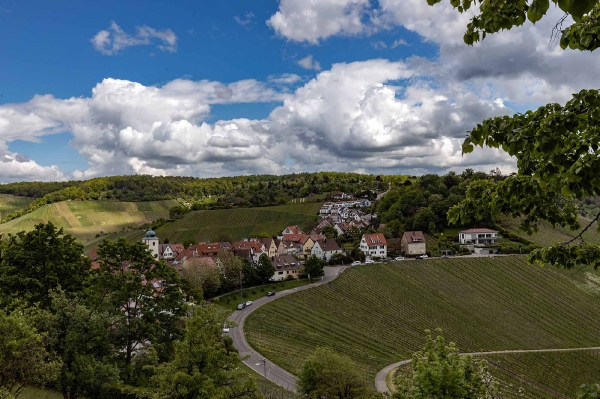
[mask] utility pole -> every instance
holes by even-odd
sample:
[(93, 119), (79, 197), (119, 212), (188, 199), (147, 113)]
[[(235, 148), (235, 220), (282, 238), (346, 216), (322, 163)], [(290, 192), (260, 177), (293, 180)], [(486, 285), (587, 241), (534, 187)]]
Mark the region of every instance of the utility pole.
[[(240, 269), (240, 279), (239, 277), (240, 281), (240, 299), (242, 299), (243, 290), (242, 289), (242, 272)], [(243, 303), (243, 300), (242, 301)]]

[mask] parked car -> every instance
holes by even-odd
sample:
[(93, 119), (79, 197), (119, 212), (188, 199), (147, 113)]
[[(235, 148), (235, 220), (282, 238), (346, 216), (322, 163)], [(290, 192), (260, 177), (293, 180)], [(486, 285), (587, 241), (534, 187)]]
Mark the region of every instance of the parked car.
[(420, 260), (424, 259), (423, 256), (416, 256), (415, 258), (416, 260)]
[(350, 265), (352, 266), (356, 266), (361, 265), (361, 262), (359, 261), (355, 261)]
[(275, 294), (275, 292), (271, 291), (270, 290), (267, 294), (267, 296), (274, 296)]
[(404, 257), (403, 257), (399, 256), (401, 257), (397, 257), (396, 256), (395, 261), (403, 261), (404, 259)]
[(365, 261), (365, 264), (373, 264), (376, 262), (373, 260), (369, 260)]
[(442, 258), (449, 258), (449, 256), (447, 255), (443, 255)]
[(245, 306), (249, 306), (253, 304), (253, 302), (251, 301), (247, 301), (245, 304)]
[(223, 327), (222, 331), (224, 332), (222, 333), (229, 333), (230, 331), (230, 330), (229, 326), (228, 326), (224, 324)]
[(237, 310), (242, 310), (246, 307), (246, 303), (240, 303), (239, 305), (238, 303)]
[(422, 259), (426, 259), (430, 257), (429, 256), (425, 254), (426, 255), (422, 255)]
[(383, 258), (382, 262), (387, 263), (392, 262), (392, 259), (388, 258), (384, 259)]

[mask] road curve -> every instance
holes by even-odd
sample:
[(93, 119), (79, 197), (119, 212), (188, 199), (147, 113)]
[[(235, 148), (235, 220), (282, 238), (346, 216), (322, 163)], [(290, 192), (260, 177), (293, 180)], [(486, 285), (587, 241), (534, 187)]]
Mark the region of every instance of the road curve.
[(324, 267), (325, 276), (320, 280), (311, 284), (278, 292), (275, 296), (269, 297), (263, 297), (256, 300), (252, 305), (241, 311), (234, 311), (228, 319), (234, 322), (238, 325), (230, 329), (230, 335), (233, 341), (234, 346), (238, 351), (242, 358), (247, 357), (244, 361), (245, 364), (262, 376), (265, 372), (265, 364), (266, 362), (267, 379), (288, 390), (296, 392), (296, 377), (292, 374), (275, 364), (261, 355), (249, 345), (246, 339), (244, 329), (244, 323), (248, 315), (263, 305), (276, 299), (290, 294), (296, 292), (312, 288), (316, 286), (328, 283), (338, 277), (348, 266)]
[[(589, 347), (585, 348), (577, 348), (555, 349), (520, 350), (507, 350), (483, 352), (460, 353), (460, 355), (470, 355), (474, 356), (498, 354), (525, 353), (562, 352), (596, 350), (600, 350), (600, 347)], [(407, 364), (411, 362), (411, 359), (407, 359), (387, 366), (378, 372), (375, 378), (375, 385), (377, 392), (390, 392), (386, 382), (386, 378), (389, 372), (390, 372), (396, 368)]]

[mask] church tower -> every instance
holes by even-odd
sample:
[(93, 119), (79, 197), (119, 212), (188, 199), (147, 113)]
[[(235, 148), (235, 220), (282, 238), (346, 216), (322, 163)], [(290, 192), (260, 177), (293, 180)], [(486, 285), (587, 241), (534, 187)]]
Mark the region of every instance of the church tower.
[(159, 239), (156, 235), (154, 231), (153, 232), (152, 227), (150, 227), (146, 232), (145, 236), (142, 240), (147, 246), (150, 251), (151, 251), (154, 258), (157, 259), (159, 258)]

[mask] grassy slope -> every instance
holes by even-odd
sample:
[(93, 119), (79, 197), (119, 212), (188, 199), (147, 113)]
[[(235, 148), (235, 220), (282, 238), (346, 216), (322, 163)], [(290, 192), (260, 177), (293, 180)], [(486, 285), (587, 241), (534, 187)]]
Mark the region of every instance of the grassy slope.
[(316, 218), (322, 203), (307, 203), (305, 204), (292, 204), (272, 207), (252, 208), (241, 208), (204, 211), (194, 211), (187, 214), (181, 219), (163, 226), (156, 230), (157, 234), (161, 239), (167, 237), (170, 242), (182, 242), (188, 239), (196, 241), (206, 241), (218, 234), (225, 234), (235, 240), (252, 235), (256, 235), (264, 232), (270, 235), (279, 234), (286, 226), (295, 224), (302, 225), (309, 220)]
[(0, 194), (0, 220), (4, 219), (11, 213), (17, 210), (26, 208), (33, 200), (33, 198), (22, 197), (14, 196), (10, 195)]
[[(525, 238), (541, 246), (549, 246), (555, 243), (559, 243), (571, 240), (574, 237), (578, 234), (578, 232), (562, 228), (554, 228), (546, 222), (540, 223), (538, 232), (530, 236), (523, 232), (518, 230), (519, 223), (520, 223), (519, 219), (515, 219), (506, 217), (502, 217), (498, 219), (498, 224), (510, 232)], [(600, 245), (600, 236), (597, 232), (597, 226), (595, 223), (583, 235), (584, 240), (589, 244)], [(583, 226), (587, 226), (588, 221), (582, 219), (581, 224)]]
[(47, 205), (29, 214), (0, 225), (0, 233), (13, 233), (32, 230), (36, 224), (50, 221), (59, 227), (64, 228), (65, 232), (72, 234), (85, 243), (93, 239), (101, 231), (106, 233), (119, 232), (125, 229), (147, 223), (160, 217), (167, 218), (169, 208), (178, 204), (174, 199), (166, 201), (142, 202), (137, 203), (113, 201), (66, 201)]
[(297, 372), (302, 360), (318, 345), (328, 346), (351, 357), (370, 378), (386, 364), (408, 358), (424, 344), (424, 329), (443, 328), (446, 338), (457, 343), (461, 351), (582, 347), (599, 345), (600, 317), (599, 297), (591, 290), (582, 289), (582, 276), (575, 280), (568, 274), (525, 264), (525, 257), (503, 257), (497, 258), (443, 259), (368, 266), (350, 269), (330, 284), (284, 297), (262, 307), (250, 315), (246, 323), (249, 342), (266, 356), (292, 372)]

